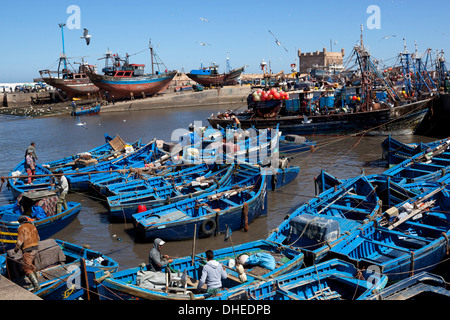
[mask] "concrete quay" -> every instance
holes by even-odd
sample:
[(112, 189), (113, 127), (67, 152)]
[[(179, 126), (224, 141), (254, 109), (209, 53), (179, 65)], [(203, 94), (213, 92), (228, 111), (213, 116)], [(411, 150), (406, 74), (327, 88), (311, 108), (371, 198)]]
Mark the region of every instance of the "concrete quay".
[[(210, 105), (224, 106), (222, 111), (231, 109), (246, 108), (247, 104), (246, 98), (251, 92), (251, 86), (246, 85), (242, 86), (227, 86), (220, 88), (208, 89), (198, 92), (188, 91), (174, 92), (168, 90), (161, 94), (151, 97), (130, 99), (118, 101), (114, 103), (111, 102), (107, 105), (102, 107), (101, 112), (120, 112), (157, 109), (176, 108), (189, 108)], [(7, 107), (0, 107), (0, 114), (35, 117), (40, 117), (60, 115), (70, 115), (71, 109), (71, 102), (45, 104), (39, 105), (33, 105), (30, 101), (29, 95), (37, 95), (21, 93), (12, 95), (7, 93), (4, 99), (10, 99), (6, 102)], [(78, 104), (82, 103), (81, 100)]]
[(8, 279), (1, 275), (0, 276), (0, 300), (43, 300), (39, 297), (23, 288), (12, 282)]

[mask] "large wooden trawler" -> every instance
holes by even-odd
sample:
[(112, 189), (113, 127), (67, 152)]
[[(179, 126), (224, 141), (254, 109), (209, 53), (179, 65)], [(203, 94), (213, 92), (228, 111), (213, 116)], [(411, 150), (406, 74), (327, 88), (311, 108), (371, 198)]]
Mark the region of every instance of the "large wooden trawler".
[(52, 71), (48, 69), (38, 71), (40, 72), (41, 77), (45, 83), (66, 93), (68, 99), (72, 99), (74, 97), (92, 96), (99, 92), (99, 88), (94, 85), (86, 74), (87, 67), (94, 68), (90, 66), (82, 60), (77, 71), (72, 65), (70, 61), (66, 56), (64, 44), (64, 29), (65, 24), (59, 24), (62, 34), (63, 52), (60, 56), (57, 71)]
[(163, 62), (155, 62), (155, 54), (150, 42), (152, 74), (144, 74), (145, 64), (133, 64), (129, 63), (129, 54), (125, 59), (121, 59), (118, 55), (113, 55), (109, 51), (103, 59), (107, 60), (103, 69), (103, 74), (99, 74), (91, 68), (88, 67), (87, 74), (91, 81), (104, 92), (108, 92), (108, 95), (115, 98), (123, 98), (141, 96), (150, 96), (162, 92), (167, 89), (170, 83), (177, 73), (177, 71), (168, 71), (166, 67), (164, 71), (155, 71), (155, 63), (159, 66)]
[(190, 79), (206, 87), (210, 87), (212, 86), (216, 87), (220, 87), (228, 85), (234, 85), (238, 83), (238, 80), (242, 73), (244, 72), (245, 66), (231, 70), (229, 63), (229, 58), (227, 58), (227, 71), (224, 73), (219, 73), (219, 65), (212, 63), (212, 65), (208, 67), (203, 67), (203, 64), (199, 69), (195, 69), (186, 74)]

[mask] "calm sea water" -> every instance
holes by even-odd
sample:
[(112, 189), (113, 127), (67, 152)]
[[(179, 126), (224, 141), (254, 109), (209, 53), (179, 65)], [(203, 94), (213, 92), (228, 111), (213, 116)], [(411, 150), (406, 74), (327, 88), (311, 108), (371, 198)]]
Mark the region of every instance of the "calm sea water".
[[(187, 129), (190, 123), (200, 121), (207, 126), (207, 117), (222, 109), (216, 106), (207, 106), (182, 110), (176, 109), (110, 113), (76, 118), (68, 116), (32, 119), (18, 118), (0, 115), (0, 176), (6, 176), (23, 157), (27, 147), (32, 141), (36, 142), (36, 151), (39, 164), (88, 150), (104, 143), (104, 134), (119, 134), (126, 142), (133, 142), (141, 138), (144, 143), (156, 138), (170, 141), (173, 131), (180, 128)], [(387, 137), (339, 137), (309, 136), (306, 138), (317, 141), (318, 148), (314, 153), (308, 152), (296, 155), (291, 164), (300, 166), (300, 173), (297, 179), (287, 187), (268, 194), (268, 216), (257, 219), (249, 227), (249, 231), (234, 231), (232, 235), (233, 245), (264, 238), (281, 223), (286, 215), (315, 195), (314, 178), (323, 170), (340, 178), (354, 177), (363, 171), (367, 174), (380, 173), (387, 169), (381, 161), (381, 142)], [(148, 255), (153, 243), (135, 243), (132, 223), (111, 223), (108, 219), (107, 209), (97, 198), (85, 194), (71, 193), (67, 196), (68, 200), (82, 202), (82, 209), (77, 219), (68, 227), (54, 235), (54, 238), (65, 240), (80, 245), (89, 244), (91, 248), (111, 257), (120, 263), (120, 269), (134, 267), (143, 262), (148, 262)], [(192, 241), (167, 242), (163, 249), (163, 253), (176, 257), (191, 255), (193, 247)], [(195, 253), (230, 246), (231, 242), (224, 242), (222, 235), (206, 239), (196, 239)], [(398, 139), (405, 142), (429, 142), (435, 139), (421, 136), (399, 136)], [(12, 201), (10, 192), (4, 185), (0, 195), (0, 205)], [(78, 121), (86, 126), (77, 126)]]

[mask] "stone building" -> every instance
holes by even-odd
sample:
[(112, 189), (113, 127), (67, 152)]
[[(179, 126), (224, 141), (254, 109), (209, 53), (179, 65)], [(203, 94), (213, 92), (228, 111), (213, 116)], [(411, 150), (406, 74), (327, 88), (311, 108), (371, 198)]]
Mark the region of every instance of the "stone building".
[(299, 72), (302, 74), (308, 73), (308, 69), (315, 67), (327, 67), (333, 65), (339, 66), (343, 65), (343, 58), (345, 54), (345, 49), (342, 49), (341, 52), (327, 52), (327, 48), (323, 48), (323, 52), (315, 51), (317, 52), (302, 53), (301, 50), (298, 50), (298, 55), (300, 63), (300, 68)]

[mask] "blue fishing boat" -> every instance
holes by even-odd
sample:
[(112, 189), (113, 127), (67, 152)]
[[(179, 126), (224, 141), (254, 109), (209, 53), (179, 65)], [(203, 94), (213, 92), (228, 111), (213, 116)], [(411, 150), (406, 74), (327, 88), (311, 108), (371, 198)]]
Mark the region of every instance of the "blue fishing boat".
[(15, 283), (23, 287), (27, 290), (33, 290), (33, 293), (46, 300), (73, 300), (77, 299), (92, 300), (98, 300), (98, 296), (97, 285), (94, 281), (94, 273), (100, 270), (104, 272), (114, 272), (118, 270), (118, 263), (109, 257), (83, 246), (83, 247), (57, 239), (48, 239), (39, 242), (38, 252), (35, 261), (37, 277), (40, 287), (39, 291), (35, 291), (29, 279), (24, 275), (22, 267), (22, 255), (20, 251), (16, 253), (12, 250), (2, 255), (4, 263), (1, 269), (3, 275)]
[(84, 152), (80, 152), (74, 155), (41, 164), (44, 167), (53, 172), (58, 169), (67, 170), (73, 170), (93, 165), (103, 161), (107, 161), (115, 158), (130, 149), (139, 149), (141, 145), (141, 141), (140, 139), (134, 143), (128, 144), (122, 140), (120, 136), (116, 135), (115, 138), (105, 133), (105, 144), (99, 146)]
[(400, 163), (412, 157), (417, 154), (421, 153), (431, 148), (433, 148), (445, 142), (447, 139), (438, 140), (428, 143), (403, 143), (389, 135), (381, 144), (382, 150), (382, 158), (386, 160), (388, 166), (395, 165)]
[(0, 225), (0, 251), (7, 250), (14, 246), (17, 241), (17, 235), (19, 224), (17, 220), (21, 215), (28, 215), (35, 220), (33, 222), (37, 229), (41, 240), (47, 239), (67, 226), (77, 217), (81, 209), (81, 204), (71, 201), (67, 201), (68, 210), (64, 210), (58, 214), (56, 212), (56, 202), (58, 198), (54, 192), (50, 191), (32, 191), (21, 194), (14, 204), (4, 206), (0, 207), (0, 218), (2, 222)]
[(291, 135), (281, 135), (279, 138), (279, 151), (281, 155), (286, 154), (297, 153), (295, 154), (306, 152), (311, 152), (315, 151), (316, 147), (316, 142), (307, 139), (306, 137), (297, 135)]
[(72, 116), (91, 115), (97, 114), (100, 113), (101, 109), (101, 103), (98, 104), (88, 108), (83, 107), (82, 106), (80, 110), (72, 110), (71, 113)]
[(135, 150), (120, 155), (116, 158), (101, 162), (98, 164), (74, 170), (68, 169), (63, 171), (68, 180), (71, 190), (84, 191), (89, 191), (89, 182), (92, 177), (96, 177), (111, 174), (111, 172), (120, 170), (129, 171), (133, 168), (144, 168), (146, 164), (150, 163), (161, 157), (156, 147), (156, 143), (153, 141)]
[(267, 240), (301, 249), (305, 256), (305, 264), (316, 264), (325, 257), (332, 247), (338, 244), (346, 234), (372, 220), (376, 217), (382, 207), (373, 187), (366, 177), (362, 175), (349, 180), (335, 188), (329, 189), (299, 207), (292, 213), (274, 230), (269, 235)]
[(412, 276), (389, 286), (363, 299), (366, 300), (384, 300), (389, 301), (393, 300), (398, 301), (432, 301), (434, 302), (443, 300), (447, 301), (450, 296), (450, 290), (446, 289), (446, 283), (443, 277), (427, 272), (422, 272)]
[[(101, 283), (98, 288), (101, 300), (134, 300), (138, 299), (159, 300), (204, 300), (212, 297), (210, 293), (205, 293), (205, 290), (197, 291), (197, 285), (202, 273), (203, 266), (207, 263), (205, 253), (193, 254), (194, 255), (175, 259), (169, 265), (164, 267), (161, 273), (154, 273), (147, 271), (148, 267), (143, 266), (120, 271), (107, 275), (101, 271), (96, 273), (97, 281)], [(303, 257), (302, 253), (294, 249), (264, 240), (257, 240), (251, 242), (214, 250), (214, 259), (224, 265), (228, 275), (228, 279), (222, 281), (222, 290), (217, 292), (217, 296), (224, 294), (229, 290), (238, 288), (248, 285), (256, 280), (266, 281), (272, 277), (299, 269), (302, 263)], [(245, 256), (244, 270), (235, 267)], [(245, 277), (240, 273), (245, 272)]]
[(447, 148), (450, 144), (450, 140), (445, 140), (443, 143), (418, 154), (383, 172), (384, 175), (391, 177), (391, 179), (398, 182), (403, 181), (407, 183), (435, 180), (440, 178), (446, 174), (450, 168), (450, 153)]
[(136, 213), (139, 206), (144, 206), (149, 210), (167, 204), (179, 201), (189, 197), (194, 197), (211, 192), (216, 189), (230, 184), (232, 173), (236, 167), (232, 166), (222, 166), (217, 170), (206, 176), (200, 181), (196, 180), (188, 181), (184, 184), (179, 186), (174, 185), (164, 186), (158, 189), (148, 188), (145, 190), (120, 194), (116, 196), (111, 196), (107, 198), (107, 204), (109, 212), (111, 218), (120, 219), (131, 219), (132, 215)]
[(346, 239), (330, 250), (336, 255), (362, 265), (370, 264), (379, 268), (381, 272), (389, 276), (390, 281), (401, 280), (414, 273), (418, 270), (425, 271), (431, 271), (443, 258), (448, 252), (450, 228), (448, 213), (449, 203), (448, 191), (445, 185), (423, 193), (386, 210), (380, 218), (351, 233)]
[(231, 186), (218, 188), (213, 192), (179, 201), (170, 205), (153, 208), (151, 210), (138, 213), (132, 215), (133, 221), (138, 239), (145, 240), (160, 238), (167, 240), (185, 240), (194, 237), (201, 238), (208, 237), (226, 231), (228, 227), (231, 230), (248, 229), (248, 225), (256, 218), (267, 214), (266, 176), (258, 174)]
[(25, 192), (34, 191), (50, 190), (52, 181), (51, 178), (53, 174), (50, 170), (40, 165), (36, 165), (35, 174), (32, 178), (32, 184), (28, 184), (28, 176), (25, 167), (25, 160), (22, 160), (8, 175), (8, 183), (13, 197), (16, 198), (21, 194)]
[(193, 166), (189, 165), (172, 167), (157, 173), (151, 170), (148, 174), (144, 171), (136, 175), (130, 174), (127, 175), (123, 174), (113, 175), (108, 180), (108, 176), (95, 180), (90, 179), (91, 189), (95, 189), (98, 193), (102, 194), (106, 197), (119, 195), (124, 193), (135, 192), (167, 186), (181, 186), (188, 182), (196, 180), (201, 180), (209, 175), (213, 174), (214, 165), (201, 164)]
[(274, 278), (266, 282), (255, 282), (244, 287), (234, 289), (220, 296), (213, 298), (215, 300), (315, 300), (362, 300), (385, 287), (388, 280), (386, 276), (376, 274), (367, 270), (362, 271), (355, 268), (355, 266), (342, 260), (333, 259), (313, 266), (291, 272), (285, 274)]

